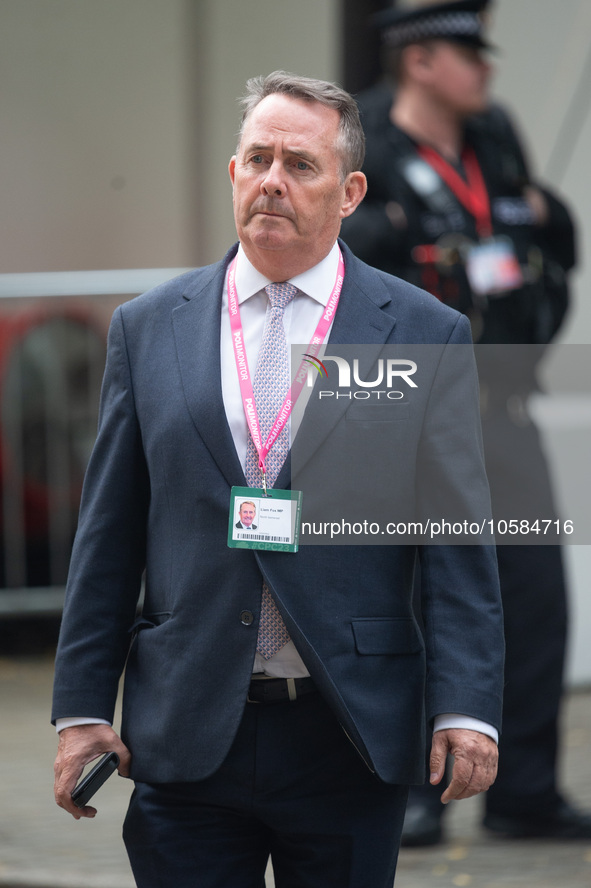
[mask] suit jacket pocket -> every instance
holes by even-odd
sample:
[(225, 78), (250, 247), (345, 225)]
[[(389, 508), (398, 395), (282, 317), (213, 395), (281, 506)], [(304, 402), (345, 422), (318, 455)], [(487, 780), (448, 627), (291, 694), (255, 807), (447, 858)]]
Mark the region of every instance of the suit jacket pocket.
[(138, 616), (129, 631), (133, 632), (139, 629), (152, 628), (166, 622), (171, 618), (172, 614), (171, 612), (146, 612)]
[(371, 618), (359, 618), (352, 621), (352, 625), (357, 653), (364, 655), (392, 655), (417, 653), (422, 650), (422, 642), (416, 624), (412, 618)]
[(170, 612), (160, 612), (156, 613), (148, 613), (139, 615), (130, 628), (129, 633), (133, 642), (138, 633), (146, 629), (152, 629), (168, 621), (172, 615)]

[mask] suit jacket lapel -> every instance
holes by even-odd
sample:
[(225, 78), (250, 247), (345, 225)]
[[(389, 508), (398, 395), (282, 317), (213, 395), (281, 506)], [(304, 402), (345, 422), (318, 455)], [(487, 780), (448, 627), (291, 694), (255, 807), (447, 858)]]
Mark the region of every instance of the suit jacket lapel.
[[(194, 425), (229, 485), (247, 485), (226, 418), (221, 390), (220, 339), (221, 301), (226, 269), (236, 251), (235, 246), (221, 262), (205, 271), (197, 289), (185, 294), (185, 302), (173, 310), (173, 329), (186, 403)], [(390, 296), (377, 273), (370, 271), (341, 243), (346, 265), (345, 281), (328, 345), (349, 344), (382, 345), (388, 340), (396, 319), (381, 309), (390, 301)], [(317, 395), (321, 382), (318, 378), (298, 432), (298, 462), (301, 466), (316, 450), (342, 416), (350, 403), (347, 399), (319, 400)], [(288, 457), (275, 483), (278, 488), (290, 487), (291, 461)], [(380, 348), (376, 348), (375, 360), (379, 357)]]
[[(397, 320), (382, 309), (392, 300), (378, 273), (368, 268), (356, 258), (344, 244), (340, 242), (345, 261), (345, 279), (335, 319), (325, 353), (330, 354), (330, 345), (375, 345), (375, 355), (371, 354), (374, 363), (379, 359), (381, 348), (388, 340)], [(318, 400), (318, 391), (327, 384), (318, 377), (297, 434), (297, 459), (298, 469), (302, 468), (341, 418), (351, 402), (347, 398)], [(276, 481), (275, 487), (289, 487), (292, 470), (291, 459), (287, 459)], [(367, 357), (367, 348), (364, 353)]]
[(223, 401), (221, 385), (220, 342), (221, 301), (227, 265), (236, 251), (235, 246), (221, 262), (206, 271), (199, 289), (184, 294), (187, 301), (175, 308), (172, 313), (174, 334), (185, 398), (190, 415), (197, 430), (220, 470), (230, 485), (245, 485), (246, 483), (227, 421)]

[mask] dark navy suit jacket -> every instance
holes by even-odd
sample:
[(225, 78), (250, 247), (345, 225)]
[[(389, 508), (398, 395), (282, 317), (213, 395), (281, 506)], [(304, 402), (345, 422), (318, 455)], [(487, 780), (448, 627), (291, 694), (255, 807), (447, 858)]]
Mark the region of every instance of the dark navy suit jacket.
[[(219, 768), (235, 736), (245, 706), (255, 652), (263, 576), (272, 592), (290, 633), (316, 684), (367, 764), (386, 782), (413, 783), (424, 781), (425, 699), (427, 719), (444, 712), (462, 713), (500, 725), (503, 643), (495, 554), (493, 546), (303, 546), (294, 554), (226, 548), (230, 487), (246, 483), (224, 412), (220, 376), (220, 305), (226, 267), (235, 247), (222, 262), (181, 276), (117, 308), (112, 320), (97, 439), (86, 478), (57, 657), (53, 718), (71, 716), (113, 717), (119, 677), (126, 665), (122, 734), (132, 753), (132, 777), (147, 782), (200, 781)], [(330, 343), (459, 343), (471, 340), (467, 320), (424, 292), (359, 262), (343, 244), (345, 280)], [(465, 486), (486, 483), (476, 430), (473, 441), (453, 443), (461, 448)], [(421, 559), (424, 636), (417, 629), (411, 602), (417, 553)], [(337, 437), (350, 409), (343, 400), (331, 421)], [(473, 402), (474, 428), (478, 426), (476, 384), (468, 377), (465, 396)], [(141, 618), (136, 620), (136, 606), (145, 570), (145, 601)], [(275, 486), (290, 486), (290, 467), (285, 464)], [(312, 450), (317, 426), (308, 424)], [(445, 407), (445, 385), (435, 399)], [(422, 419), (418, 416), (415, 433), (420, 440)], [(307, 435), (305, 416), (298, 434)], [(437, 391), (437, 369), (430, 384)], [(404, 474), (413, 473), (411, 457)]]

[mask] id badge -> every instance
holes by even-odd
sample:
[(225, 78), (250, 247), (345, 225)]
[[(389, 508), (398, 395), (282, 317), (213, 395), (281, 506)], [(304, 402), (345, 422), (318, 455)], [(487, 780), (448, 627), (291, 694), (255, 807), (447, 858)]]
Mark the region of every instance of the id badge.
[(302, 493), (298, 491), (279, 489), (268, 489), (266, 495), (262, 488), (232, 487), (231, 492), (227, 543), (229, 547), (267, 550), (296, 553), (298, 548), (301, 515)]
[(509, 238), (500, 237), (487, 240), (468, 248), (466, 259), (466, 271), (469, 283), (474, 293), (478, 295), (487, 296), (501, 295), (506, 292), (521, 287), (524, 282), (523, 275), (515, 251), (513, 244)]

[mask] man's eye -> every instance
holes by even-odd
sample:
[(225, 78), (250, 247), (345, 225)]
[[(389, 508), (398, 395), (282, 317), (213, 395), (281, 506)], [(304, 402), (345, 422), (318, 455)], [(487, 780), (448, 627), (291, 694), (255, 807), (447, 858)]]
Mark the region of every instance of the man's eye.
[(309, 165), (306, 162), (302, 161), (297, 161), (296, 166), (298, 170), (304, 171), (308, 169), (309, 169)]
[(251, 162), (255, 163), (256, 164), (261, 164), (263, 161), (263, 156), (261, 155), (256, 155), (251, 158)]

